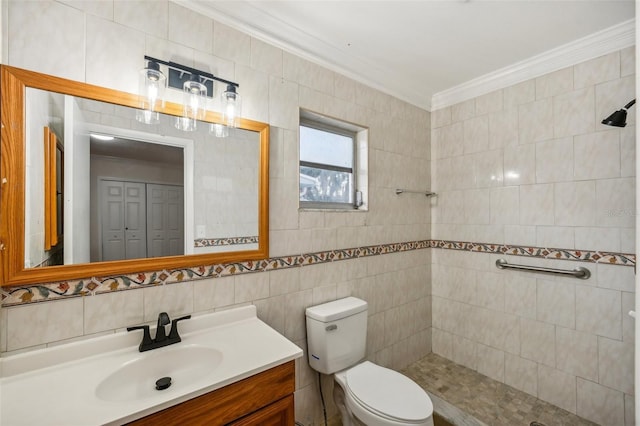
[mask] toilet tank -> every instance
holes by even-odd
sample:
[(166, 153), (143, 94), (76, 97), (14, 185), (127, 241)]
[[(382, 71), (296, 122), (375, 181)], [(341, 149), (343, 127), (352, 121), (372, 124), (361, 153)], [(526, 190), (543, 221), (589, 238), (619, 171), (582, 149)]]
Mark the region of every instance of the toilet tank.
[(356, 364), (365, 357), (366, 349), (367, 321), (367, 302), (354, 297), (349, 297), (307, 308), (306, 317), (308, 356), (310, 366), (315, 370), (325, 374), (332, 374)]

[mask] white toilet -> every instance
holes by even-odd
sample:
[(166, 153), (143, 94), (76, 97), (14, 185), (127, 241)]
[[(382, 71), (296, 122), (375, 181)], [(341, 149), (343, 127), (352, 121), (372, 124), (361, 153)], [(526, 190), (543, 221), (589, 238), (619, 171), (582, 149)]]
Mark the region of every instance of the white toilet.
[(333, 397), (342, 417), (343, 425), (390, 426), (433, 426), (433, 405), (427, 393), (409, 378), (397, 372), (363, 360), (365, 356), (367, 327), (367, 302), (354, 297), (349, 297), (312, 307), (306, 309), (306, 321), (309, 365), (315, 370), (325, 374), (334, 374), (335, 381)]

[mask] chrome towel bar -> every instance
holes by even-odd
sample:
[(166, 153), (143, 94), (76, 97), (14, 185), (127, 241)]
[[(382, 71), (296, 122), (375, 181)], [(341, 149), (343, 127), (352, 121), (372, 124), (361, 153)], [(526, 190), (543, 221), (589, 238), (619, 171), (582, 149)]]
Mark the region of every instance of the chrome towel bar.
[(514, 264), (510, 264), (504, 259), (498, 259), (496, 262), (496, 267), (500, 269), (510, 269), (519, 270), (542, 273), (560, 275), (571, 276), (580, 279), (586, 279), (590, 278), (591, 274), (587, 268), (581, 267), (577, 267), (573, 270), (569, 270), (550, 268)]
[(434, 196), (437, 194), (436, 193), (428, 191), (411, 190), (403, 189), (398, 188), (398, 189), (394, 190), (397, 195), (404, 193), (410, 193), (423, 194), (427, 196), (428, 197)]

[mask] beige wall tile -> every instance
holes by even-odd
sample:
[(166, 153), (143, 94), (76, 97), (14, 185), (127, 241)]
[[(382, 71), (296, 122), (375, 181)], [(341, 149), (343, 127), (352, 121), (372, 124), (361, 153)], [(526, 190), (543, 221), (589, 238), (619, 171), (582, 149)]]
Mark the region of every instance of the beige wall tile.
[(464, 154), (485, 151), (488, 149), (489, 143), (489, 121), (487, 116), (479, 116), (464, 121)]
[(519, 135), (518, 128), (518, 109), (513, 107), (499, 112), (496, 112), (489, 115), (489, 145), (490, 149), (494, 149), (518, 144), (518, 139)]
[(574, 146), (572, 138), (564, 138), (546, 141), (535, 144), (536, 150), (535, 154), (536, 162), (536, 183), (561, 182), (573, 180), (574, 154)]
[(181, 283), (151, 287), (143, 289), (144, 311), (144, 322), (155, 322), (162, 311), (168, 313), (170, 317), (174, 318), (184, 314), (188, 314), (194, 311), (194, 299), (193, 286), (194, 282)]
[(451, 119), (451, 107), (447, 107), (433, 111), (432, 110), (431, 119), (431, 125), (432, 129), (434, 129), (447, 125), (451, 124), (452, 120)]
[(621, 64), (620, 59), (621, 57), (620, 52), (615, 52), (573, 66), (575, 88), (579, 88), (596, 85), (596, 84), (616, 79), (620, 77)]
[(481, 115), (487, 114), (500, 111), (503, 109), (503, 90), (499, 90), (483, 95), (479, 96), (476, 100), (476, 115), (480, 116)]
[(536, 99), (542, 99), (566, 93), (572, 91), (574, 87), (573, 68), (569, 67), (550, 73), (544, 75), (535, 79), (536, 93)]
[(534, 101), (535, 99), (535, 80), (529, 80), (506, 88), (504, 90), (504, 108), (506, 109), (513, 106), (517, 106)]
[(285, 334), (285, 319), (286, 309), (285, 300), (286, 296), (278, 296), (254, 301), (256, 307), (258, 318), (259, 318), (281, 334)]
[(455, 105), (451, 106), (451, 119), (453, 123), (466, 120), (475, 116), (476, 115), (475, 108), (475, 98), (470, 100), (464, 101)]
[(636, 59), (635, 50), (635, 46), (631, 46), (620, 51), (621, 63), (621, 75), (622, 77), (630, 75), (635, 74), (636, 70), (635, 64), (636, 64), (635, 57)]
[(452, 359), (453, 355), (453, 335), (445, 331), (436, 328), (432, 328), (432, 348), (433, 352), (439, 355), (448, 359)]
[(554, 204), (555, 224), (567, 226), (595, 226), (597, 214), (596, 209), (596, 181), (581, 181), (579, 182), (573, 182), (559, 183), (555, 184), (555, 195)]
[(497, 272), (490, 272), (478, 271), (477, 276), (477, 304), (482, 307), (499, 311), (505, 311), (505, 275)]
[(598, 337), (598, 366), (599, 378), (598, 383), (604, 386), (629, 394), (634, 394), (634, 376), (632, 373), (634, 370), (634, 348), (632, 343), (624, 342), (601, 337)]
[(453, 349), (452, 360), (457, 363), (474, 370), (477, 370), (477, 361), (478, 357), (477, 352), (477, 344), (473, 341), (460, 336), (453, 335), (452, 340), (452, 345)]
[(178, 6), (165, 2), (161, 4), (142, 1), (130, 1), (126, 2), (118, 1), (113, 1), (112, 8), (113, 20), (118, 23), (139, 30), (157, 37), (167, 38), (167, 31), (169, 19), (169, 9), (171, 8), (173, 12), (177, 12)]
[(193, 283), (194, 293), (194, 307), (195, 311), (205, 311), (221, 307), (233, 305), (235, 302), (235, 276), (221, 278), (200, 280)]
[[(168, 24), (168, 39), (175, 42), (203, 52), (212, 53), (213, 49), (213, 22), (210, 18), (174, 3), (169, 3)], [(147, 3), (153, 9), (156, 4), (144, 2), (139, 2), (142, 4)], [(141, 14), (135, 14), (134, 21), (139, 18)], [(117, 4), (126, 3), (134, 3), (132, 2), (116, 2)], [(162, 36), (160, 33), (155, 35)]]
[(575, 285), (562, 281), (552, 281), (537, 279), (537, 320), (570, 328), (574, 328), (576, 320), (575, 289)]
[(505, 382), (505, 352), (480, 344), (478, 344), (476, 349), (477, 351), (477, 371), (480, 373), (500, 382)]
[(597, 197), (596, 201), (598, 226), (617, 227), (623, 227), (630, 228), (634, 226), (635, 208), (635, 186), (633, 178), (624, 178), (620, 179), (608, 179), (596, 181), (596, 191)]
[(103, 295), (83, 298), (84, 304), (84, 334), (91, 334), (103, 331), (116, 329), (143, 323), (143, 291), (122, 291), (118, 292), (108, 293)]
[(519, 197), (519, 186), (508, 186), (510, 187), (492, 188), (490, 194), (491, 223), (503, 225), (508, 224), (520, 224), (519, 211), (520, 200)]
[(538, 398), (551, 403), (572, 413), (576, 413), (576, 402), (577, 398), (576, 389), (576, 377), (548, 367), (544, 365), (538, 365)]
[(12, 351), (51, 342), (77, 337), (83, 335), (83, 298), (75, 298), (74, 299), (6, 308), (7, 312), (7, 350)]
[(621, 246), (620, 229), (616, 228), (575, 227), (575, 247), (585, 250), (594, 250), (616, 252), (620, 252)]
[(615, 290), (603, 289), (584, 286), (576, 286), (576, 329), (582, 331), (618, 340), (622, 338), (621, 292)]
[[(145, 38), (142, 32), (123, 25), (91, 16), (86, 16), (86, 53), (85, 76), (79, 79), (91, 84), (108, 87), (131, 93), (138, 93), (138, 72), (144, 66)], [(114, 61), (115, 56), (118, 60)]]
[(577, 410), (576, 414), (599, 424), (624, 424), (624, 397), (622, 393), (583, 379), (577, 377)]
[(537, 396), (538, 382), (538, 364), (532, 361), (505, 352), (505, 364), (504, 383), (532, 395)]
[[(78, 46), (84, 46), (85, 22), (85, 17), (82, 12), (72, 7), (55, 2), (15, 2), (8, 5), (8, 20), (11, 24), (8, 29), (7, 52), (10, 65), (18, 67), (37, 71), (79, 81), (85, 81), (84, 65), (85, 61), (85, 49)], [(52, 25), (53, 22), (64, 23), (64, 31), (60, 31), (60, 25)]]
[(228, 59), (238, 64), (246, 65), (250, 65), (251, 45), (251, 40), (250, 36), (218, 22), (215, 22), (213, 31), (213, 53), (223, 58)]
[(595, 110), (595, 97), (593, 87), (587, 88), (560, 95), (553, 98), (553, 111), (554, 137), (562, 137), (587, 133), (595, 130), (594, 114)]
[(621, 172), (620, 153), (620, 133), (616, 130), (612, 130), (576, 136), (574, 140), (574, 176), (576, 180), (599, 179), (613, 178), (620, 177)]
[(519, 185), (532, 184), (536, 182), (536, 177), (535, 144), (526, 144), (528, 145), (510, 146), (506, 146), (504, 150), (504, 181), (505, 185)]
[(551, 184), (538, 184), (536, 185), (522, 185), (519, 187), (520, 191), (520, 224), (533, 225), (554, 225), (554, 186)]
[(517, 273), (505, 276), (505, 312), (507, 312), (521, 317), (525, 317), (531, 319), (535, 319), (537, 310), (536, 299), (536, 279), (521, 273)]
[(553, 103), (551, 98), (544, 99), (520, 105), (519, 108), (519, 141), (521, 144), (546, 140), (553, 138), (553, 127), (549, 124), (553, 122)]
[(283, 54), (282, 50), (276, 47), (255, 38), (251, 38), (250, 44), (251, 60), (251, 67), (260, 71), (266, 72), (270, 75), (277, 77), (282, 77), (283, 73)]
[(591, 334), (584, 333), (561, 327), (556, 327), (556, 368), (571, 375), (578, 376), (590, 380), (597, 381), (598, 377), (598, 338)]
[(538, 226), (536, 230), (536, 245), (540, 247), (555, 248), (575, 248), (575, 230), (571, 227), (562, 227)]
[(269, 296), (269, 275), (262, 273), (255, 273), (253, 274), (243, 274), (235, 276), (235, 294), (234, 299), (235, 303), (243, 303), (265, 298)]
[(555, 326), (547, 323), (520, 318), (520, 334), (522, 337), (520, 347), (520, 353), (522, 357), (551, 367), (555, 367)]

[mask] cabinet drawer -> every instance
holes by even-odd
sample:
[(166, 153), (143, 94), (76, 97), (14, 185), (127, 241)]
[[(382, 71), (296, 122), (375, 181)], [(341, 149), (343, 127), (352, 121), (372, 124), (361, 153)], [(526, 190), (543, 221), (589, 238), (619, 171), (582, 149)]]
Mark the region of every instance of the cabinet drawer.
[(260, 409), (287, 396), (291, 396), (295, 389), (295, 367), (294, 360), (219, 389), (150, 415), (130, 423), (128, 425), (141, 426), (156, 426), (160, 424), (164, 426), (205, 425), (224, 425)]
[(242, 418), (229, 424), (228, 426), (293, 426), (295, 422), (294, 411), (295, 411), (293, 394), (286, 397), (272, 404)]

